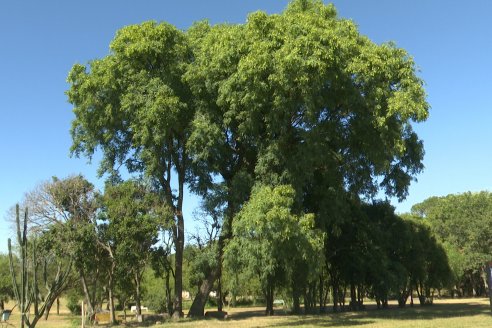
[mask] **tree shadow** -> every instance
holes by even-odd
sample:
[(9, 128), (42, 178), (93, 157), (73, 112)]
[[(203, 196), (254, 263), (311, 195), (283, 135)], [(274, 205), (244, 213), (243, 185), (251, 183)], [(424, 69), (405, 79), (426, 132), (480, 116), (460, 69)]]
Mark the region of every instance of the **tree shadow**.
[(443, 318), (463, 317), (480, 315), (481, 314), (490, 314), (490, 306), (483, 304), (472, 302), (462, 302), (458, 303), (441, 303), (428, 306), (424, 306), (416, 305), (412, 307), (408, 306), (404, 308), (399, 308), (397, 307), (384, 310), (371, 310), (357, 313), (357, 316), (368, 318), (374, 318), (381, 319), (383, 318), (397, 320), (427, 320)]
[[(305, 316), (291, 315), (279, 312), (274, 316), (287, 316), (291, 318), (288, 323), (289, 326), (306, 326), (330, 327), (361, 326), (371, 324), (383, 319), (394, 320), (428, 320), (444, 318), (459, 318), (468, 317), (491, 313), (489, 305), (476, 302), (463, 301), (458, 303), (441, 303), (430, 306), (424, 306), (416, 305), (412, 307), (399, 308), (395, 306), (385, 309), (379, 310), (374, 307), (370, 306), (365, 310), (356, 312), (350, 312), (330, 313), (318, 315), (309, 315)], [(264, 317), (264, 311), (255, 309), (231, 314), (228, 320), (233, 321), (247, 320), (256, 317)], [(276, 327), (285, 326), (285, 322), (281, 323), (273, 323), (267, 327)]]

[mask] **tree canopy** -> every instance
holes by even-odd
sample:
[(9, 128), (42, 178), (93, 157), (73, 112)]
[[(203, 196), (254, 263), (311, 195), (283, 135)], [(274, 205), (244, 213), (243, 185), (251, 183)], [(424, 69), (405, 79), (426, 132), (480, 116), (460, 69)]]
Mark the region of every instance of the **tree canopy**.
[(460, 194), (452, 194), (440, 197), (431, 197), (412, 207), (412, 214), (421, 221), (426, 223), (437, 237), (445, 246), (455, 278), (455, 291), (462, 295), (483, 295), (487, 286), (485, 265), (492, 260), (492, 246), (490, 242), (492, 238), (492, 229), (489, 224), (492, 217), (492, 194), (488, 192), (481, 192), (475, 193), (468, 192)]
[[(279, 208), (283, 208), (273, 222), (288, 230), (294, 222), (306, 222), (324, 232), (324, 255), (327, 260), (321, 274), (335, 268), (330, 262), (337, 254), (336, 242), (344, 229), (359, 236), (346, 242), (352, 243), (354, 252), (364, 245), (357, 238), (366, 238), (367, 232), (354, 217), (360, 217), (362, 199), (373, 199), (382, 191), (388, 196), (405, 199), (411, 181), (423, 168), (423, 144), (411, 125), (426, 120), (429, 107), (423, 85), (410, 54), (392, 43), (376, 44), (360, 33), (352, 21), (338, 17), (335, 8), (318, 0), (293, 0), (282, 13), (269, 15), (261, 11), (250, 14), (245, 24), (227, 24), (211, 25), (206, 21), (198, 22), (184, 32), (167, 23), (146, 22), (121, 28), (111, 43), (109, 55), (85, 65), (74, 65), (68, 77), (70, 88), (67, 92), (75, 117), (72, 123), (72, 154), (90, 157), (99, 149), (103, 152), (99, 173), (108, 175), (113, 184), (121, 179), (120, 168), (124, 166), (130, 174), (146, 176), (158, 191), (160, 199), (174, 214), (173, 239), (175, 250), (175, 315), (181, 315), (182, 270), (184, 245), (183, 201), (185, 187), (202, 197), (208, 212), (222, 228), (215, 247), (215, 260), (207, 256), (207, 274), (199, 277), (202, 283), (190, 313), (201, 315), (214, 280), (220, 279), (223, 251), (228, 239), (242, 236), (238, 227), (253, 219), (245, 216), (254, 215), (265, 218)], [(311, 295), (317, 282), (311, 277), (294, 285)], [(266, 196), (270, 192), (273, 197), (260, 207), (256, 193)], [(255, 185), (264, 187), (266, 191), (252, 191)], [(263, 255), (275, 262), (276, 254)], [(356, 280), (351, 282), (354, 292)]]

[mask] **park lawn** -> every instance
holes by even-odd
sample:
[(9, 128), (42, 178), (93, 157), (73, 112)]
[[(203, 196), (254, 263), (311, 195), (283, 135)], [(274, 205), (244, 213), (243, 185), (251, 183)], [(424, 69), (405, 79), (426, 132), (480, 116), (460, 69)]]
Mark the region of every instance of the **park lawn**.
[[(256, 307), (229, 309), (230, 318), (226, 320), (208, 319), (198, 320), (184, 319), (178, 322), (170, 321), (157, 325), (153, 323), (149, 326), (158, 328), (227, 327), (294, 327), (353, 327), (376, 328), (404, 327), (408, 328), (443, 327), (447, 328), (486, 327), (492, 327), (492, 317), (489, 305), (488, 299), (457, 299), (453, 300), (436, 300), (434, 306), (424, 307), (416, 306), (399, 309), (393, 303), (389, 310), (377, 310), (369, 303), (368, 310), (359, 312), (347, 312), (334, 314), (301, 316), (287, 315), (279, 308), (276, 315), (272, 317), (263, 316), (263, 308)], [(62, 310), (60, 315), (52, 314), (47, 321), (41, 320), (37, 326), (41, 328), (46, 327), (61, 328), (80, 327), (80, 320)], [(14, 311), (13, 317), (8, 321), (18, 327), (19, 313)], [(120, 327), (138, 327), (136, 323), (117, 326)]]
[(450, 328), (483, 327), (492, 327), (492, 317), (488, 299), (462, 299), (458, 300), (436, 300), (434, 306), (422, 307), (417, 305), (401, 309), (392, 304), (389, 310), (377, 310), (369, 304), (368, 310), (359, 312), (347, 312), (334, 314), (301, 316), (283, 315), (281, 311), (277, 311), (278, 315), (271, 317), (263, 316), (263, 308), (248, 308), (230, 309), (230, 319), (226, 320), (209, 319), (197, 321), (171, 322), (153, 327), (191, 328), (199, 326), (200, 328), (211, 327), (292, 327), (350, 327), (379, 328), (402, 327), (410, 328), (441, 327)]

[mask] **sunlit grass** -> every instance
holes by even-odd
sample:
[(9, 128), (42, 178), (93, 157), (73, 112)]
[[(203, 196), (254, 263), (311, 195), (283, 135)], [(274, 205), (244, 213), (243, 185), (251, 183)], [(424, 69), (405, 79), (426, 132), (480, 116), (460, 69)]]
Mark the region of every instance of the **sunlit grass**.
[[(169, 320), (156, 325), (156, 322), (148, 322), (146, 326), (158, 327), (185, 328), (198, 327), (202, 328), (213, 327), (296, 327), (353, 327), (376, 328), (405, 327), (409, 328), (442, 327), (448, 328), (485, 327), (492, 327), (492, 317), (488, 299), (460, 299), (458, 300), (436, 300), (433, 306), (425, 307), (415, 306), (402, 309), (397, 308), (393, 303), (389, 310), (376, 310), (373, 305), (369, 304), (366, 311), (356, 312), (331, 313), (323, 315), (311, 315), (303, 316), (287, 315), (279, 308), (276, 316), (268, 317), (263, 315), (265, 309), (257, 307), (229, 309), (229, 318), (225, 320), (209, 319), (194, 320), (184, 319), (177, 321)], [(55, 314), (55, 308), (47, 321), (41, 320), (37, 326), (42, 328), (52, 327), (57, 328), (80, 327), (80, 319), (69, 314), (63, 305), (59, 315)], [(20, 317), (18, 311), (15, 310), (9, 321), (14, 327), (18, 327)], [(124, 325), (118, 327), (140, 327), (136, 322), (130, 322)], [(13, 303), (8, 303), (7, 308), (13, 307)]]

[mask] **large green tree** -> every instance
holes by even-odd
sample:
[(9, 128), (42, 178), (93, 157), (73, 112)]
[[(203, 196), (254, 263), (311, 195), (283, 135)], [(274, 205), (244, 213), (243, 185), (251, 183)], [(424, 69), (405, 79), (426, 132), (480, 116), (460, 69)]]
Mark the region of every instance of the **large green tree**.
[(345, 198), (337, 196), (348, 192), (353, 198), (359, 195), (374, 196), (381, 189), (389, 195), (404, 199), (413, 176), (422, 171), (423, 145), (412, 129), (412, 122), (421, 122), (427, 118), (428, 110), (423, 83), (416, 74), (414, 62), (407, 52), (391, 43), (378, 45), (361, 35), (352, 21), (338, 18), (334, 6), (311, 0), (298, 0), (292, 2), (283, 13), (272, 15), (261, 12), (249, 14), (246, 24), (210, 26), (206, 23), (196, 24), (190, 31), (195, 57), (185, 77), (193, 92), (197, 106), (189, 147), (196, 165), (203, 170), (197, 177), (197, 189), (204, 194), (222, 196), (225, 207), (223, 235), (227, 238), (234, 215), (246, 199), (255, 179), (267, 184), (291, 184), (296, 190), (296, 210), (316, 213), (318, 224), (326, 226), (346, 205)]
[[(216, 266), (204, 279), (190, 311), (190, 315), (202, 315), (206, 299), (215, 279), (220, 276), (223, 245), (231, 236), (233, 219), (249, 196), (255, 181), (273, 185), (288, 184), (294, 187), (296, 198), (293, 206), (296, 213), (315, 213), (318, 226), (327, 228), (335, 218), (341, 218), (346, 199), (376, 195), (381, 189), (388, 195), (404, 199), (413, 176), (422, 171), (423, 145), (412, 128), (412, 123), (426, 120), (428, 110), (423, 83), (416, 74), (414, 62), (407, 52), (391, 43), (378, 45), (361, 35), (352, 21), (338, 18), (334, 7), (317, 0), (294, 0), (283, 13), (274, 15), (258, 12), (249, 15), (246, 24), (222, 24), (213, 26), (201, 21), (184, 33), (167, 24), (146, 23), (121, 29), (110, 47), (111, 53), (103, 59), (92, 61), (89, 66), (75, 65), (69, 76), (69, 100), (74, 106), (75, 119), (72, 126), (73, 152), (91, 157), (99, 147), (102, 151), (101, 172), (116, 175), (118, 167), (125, 166), (130, 173), (143, 173), (153, 179), (161, 190), (162, 198), (175, 212), (176, 277), (175, 281), (176, 313), (181, 311), (182, 254), (184, 238), (182, 207), (185, 182), (221, 213), (222, 233), (218, 241)], [(171, 185), (171, 178), (179, 180)]]
[(184, 33), (173, 26), (163, 23), (147, 22), (142, 24), (125, 27), (118, 31), (115, 38), (110, 45), (110, 54), (101, 59), (91, 61), (88, 66), (75, 64), (68, 77), (70, 88), (67, 92), (69, 100), (74, 106), (73, 110), (75, 117), (72, 124), (73, 154), (91, 157), (97, 149), (101, 149), (103, 157), (100, 163), (100, 174), (109, 173), (111, 178), (118, 180), (119, 168), (124, 166), (128, 172), (145, 175), (154, 181), (161, 194), (162, 202), (172, 209), (175, 219), (173, 231), (176, 254), (174, 311), (176, 316), (180, 316), (182, 309), (182, 264), (184, 241), (183, 200), (185, 183), (189, 175), (189, 158), (186, 144), (189, 134), (190, 123), (194, 113), (194, 106), (190, 92), (182, 77), (193, 56)]

